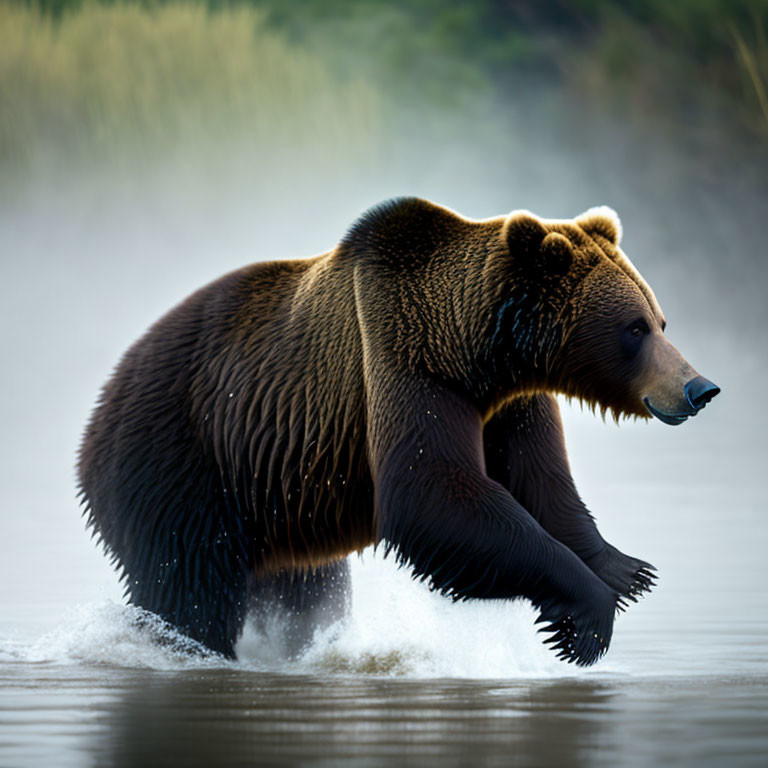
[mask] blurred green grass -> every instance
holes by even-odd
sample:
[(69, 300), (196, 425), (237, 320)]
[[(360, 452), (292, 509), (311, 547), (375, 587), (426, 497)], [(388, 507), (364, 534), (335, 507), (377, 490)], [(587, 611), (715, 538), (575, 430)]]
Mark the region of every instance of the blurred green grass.
[(731, 25), (731, 31), (738, 50), (739, 55), (753, 91), (763, 119), (763, 127), (768, 134), (768, 44), (764, 27), (756, 25), (757, 37), (754, 47), (750, 46), (745, 40), (741, 33), (735, 25)]
[[(524, 112), (532, 94), (556, 91), (558, 105), (575, 98), (595, 109), (614, 112), (631, 127), (648, 126), (702, 164), (723, 153), (768, 152), (768, 0), (480, 0), (456, 5), (434, 0), (69, 0), (0, 0), (0, 171), (4, 180), (39, 168), (45, 172), (58, 159), (94, 164), (129, 164), (177, 153), (182, 160), (196, 153), (201, 162), (215, 162), (237, 146), (254, 152), (302, 154), (327, 159), (369, 157), (398, 131), (413, 136), (419, 122), (397, 125), (398, 119), (420, 109), (444, 135), (469, 136), (468, 125), (502, 125), (519, 109)], [(567, 119), (567, 105), (553, 110), (553, 118)]]
[(744, 141), (766, 146), (768, 127), (765, 100), (765, 87), (768, 82), (768, 2), (764, 0), (678, 0), (672, 3), (655, 0), (631, 0), (613, 5), (595, 1), (597, 26), (588, 46), (578, 51), (569, 68), (568, 76), (576, 89), (590, 97), (618, 107), (632, 120), (660, 123), (668, 132), (684, 133), (707, 144)]
[(379, 125), (380, 101), (375, 90), (357, 77), (340, 81), (318, 56), (288, 43), (282, 34), (266, 26), (263, 11), (243, 6), (212, 14), (203, 4), (178, 2), (159, 5), (86, 3), (53, 16), (41, 8), (5, 1), (0, 2), (0, 171), (5, 179), (40, 168), (44, 170), (59, 158), (96, 164), (145, 161), (177, 151), (181, 156), (204, 147), (206, 153), (226, 152), (241, 144), (268, 152), (318, 151), (332, 155), (371, 151)]
[[(696, 120), (721, 120), (738, 135), (763, 141), (768, 137), (765, 96), (768, 79), (768, 0), (505, 0), (474, 0), (460, 4), (433, 0), (235, 0), (264, 10), (271, 25), (305, 47), (330, 51), (342, 71), (354, 62), (398, 99), (463, 107), (463, 92), (469, 89), (496, 89), (496, 96), (513, 101), (522, 89), (560, 85), (574, 93), (593, 99), (596, 105), (618, 105), (639, 120), (658, 120), (674, 131), (674, 122), (682, 122), (688, 131)], [(234, 0), (208, 0), (213, 7), (231, 8)]]

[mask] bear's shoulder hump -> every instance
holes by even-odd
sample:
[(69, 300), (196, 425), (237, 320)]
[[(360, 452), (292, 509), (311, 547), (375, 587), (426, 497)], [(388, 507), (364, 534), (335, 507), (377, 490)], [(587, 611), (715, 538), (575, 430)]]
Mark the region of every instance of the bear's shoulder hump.
[(355, 258), (367, 258), (379, 261), (401, 260), (408, 257), (412, 258), (420, 253), (426, 253), (444, 238), (451, 222), (459, 219), (458, 215), (449, 210), (427, 200), (416, 197), (394, 197), (372, 206), (353, 222), (340, 242), (338, 253)]

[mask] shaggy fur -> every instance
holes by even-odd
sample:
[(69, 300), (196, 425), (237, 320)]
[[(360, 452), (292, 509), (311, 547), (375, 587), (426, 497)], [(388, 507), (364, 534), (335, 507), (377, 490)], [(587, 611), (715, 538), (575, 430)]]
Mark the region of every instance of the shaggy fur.
[[(214, 650), (232, 657), (250, 596), (274, 583), (309, 584), (319, 594), (324, 572), (344, 575), (341, 557), (380, 541), (435, 588), (456, 598), (529, 598), (537, 608), (560, 656), (583, 665), (594, 662), (609, 646), (616, 607), (652, 586), (651, 565), (621, 554), (601, 538), (570, 477), (554, 391), (619, 414), (645, 416), (637, 391), (644, 363), (608, 338), (609, 320), (644, 313), (649, 322), (664, 323), (655, 298), (619, 248), (620, 226), (614, 215), (598, 209), (575, 221), (547, 222), (524, 212), (477, 222), (416, 198), (384, 202), (359, 218), (335, 250), (313, 259), (255, 264), (230, 274), (195, 293), (159, 321), (126, 354), (102, 394), (83, 441), (78, 471), (89, 521), (121, 569), (131, 601), (154, 612)], [(286, 573), (311, 573), (311, 578), (286, 579)], [(304, 604), (295, 593), (290, 605)]]

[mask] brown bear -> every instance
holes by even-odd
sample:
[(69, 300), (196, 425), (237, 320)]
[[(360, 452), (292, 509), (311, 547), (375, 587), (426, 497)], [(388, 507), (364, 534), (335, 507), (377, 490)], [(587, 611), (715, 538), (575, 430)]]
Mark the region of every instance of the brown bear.
[(674, 425), (697, 413), (719, 390), (693, 370), (663, 336), (665, 321), (654, 295), (619, 247), (620, 222), (610, 209), (594, 209), (573, 220), (542, 220), (525, 211), (475, 222), (422, 199), (400, 198), (380, 204), (359, 217), (335, 249), (315, 258), (252, 264), (203, 287), (162, 318), (129, 349), (106, 386), (84, 436), (79, 463), (81, 490), (90, 522), (121, 569), (130, 599), (216, 652), (231, 657), (250, 601), (264, 593), (310, 615), (342, 601), (348, 578), (345, 555), (381, 542), (433, 588), (457, 599), (526, 597), (534, 604), (561, 658), (590, 665), (609, 647), (616, 610), (653, 585), (652, 565), (620, 553), (603, 539), (571, 480), (555, 393), (562, 393), (619, 416), (656, 417)]

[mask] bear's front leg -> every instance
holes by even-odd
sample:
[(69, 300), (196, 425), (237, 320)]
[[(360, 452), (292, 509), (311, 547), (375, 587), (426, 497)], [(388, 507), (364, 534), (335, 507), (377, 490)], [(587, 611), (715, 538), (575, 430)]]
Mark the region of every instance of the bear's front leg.
[(544, 394), (514, 399), (486, 424), (483, 435), (487, 473), (506, 487), (548, 532), (572, 550), (604, 581), (623, 597), (635, 601), (638, 595), (648, 591), (654, 586), (654, 567), (645, 561), (625, 555), (602, 538), (591, 515), (579, 496), (570, 473), (558, 404), (553, 396)]
[(375, 485), (377, 539), (386, 542), (386, 550), (396, 549), (398, 558), (411, 564), (416, 575), (430, 580), (432, 587), (458, 599), (527, 597), (538, 609), (560, 657), (584, 666), (595, 662), (609, 645), (619, 595), (595, 575), (572, 551), (549, 535), (503, 486), (487, 477), (483, 469), (482, 424), (478, 411), (464, 399), (430, 381), (392, 372), (387, 376), (372, 376), (368, 405), (368, 440)]

